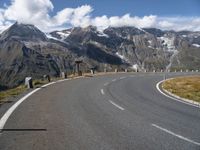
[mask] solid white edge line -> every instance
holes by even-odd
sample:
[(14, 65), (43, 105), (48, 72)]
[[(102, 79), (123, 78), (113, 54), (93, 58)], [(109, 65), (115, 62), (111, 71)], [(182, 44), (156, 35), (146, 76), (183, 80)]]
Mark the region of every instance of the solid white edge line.
[(103, 88), (102, 90), (101, 88), (101, 94), (104, 95), (105, 95)]
[(5, 124), (10, 116), (19, 105), (29, 97), (33, 94), (41, 89), (42, 88), (38, 88), (29, 93), (25, 96), (19, 100), (12, 106), (10, 107), (0, 120), (0, 131), (2, 131), (4, 127)]
[[(25, 96), (20, 99), (8, 109), (4, 115), (0, 118), (0, 131), (1, 133), (7, 121), (11, 115), (20, 104), (33, 94), (45, 87), (49, 86), (56, 83), (64, 81), (70, 80), (72, 79), (64, 79), (62, 80), (61, 80), (54, 82), (49, 83), (42, 86), (40, 87), (42, 88), (38, 88), (25, 95)], [(79, 77), (75, 78), (73, 79), (78, 79)]]
[[(165, 81), (167, 80), (163, 80), (159, 82), (156, 84), (156, 86), (157, 90), (162, 94), (167, 97), (171, 99), (185, 104), (199, 108), (199, 106), (195, 104), (193, 104), (184, 100), (181, 100), (174, 97), (170, 96), (166, 94), (161, 90), (159, 86), (161, 85), (159, 84), (161, 84)], [(174, 78), (169, 78), (172, 79)], [(168, 78), (168, 80), (169, 80), (169, 79)]]
[(56, 83), (57, 82), (52, 82), (47, 84), (46, 84), (40, 87), (42, 87), (43, 88)]
[(159, 126), (155, 124), (152, 124), (152, 126), (165, 132), (178, 138), (193, 144), (200, 146), (200, 143), (199, 143), (187, 138), (177, 134), (173, 132)]
[(125, 109), (117, 104), (110, 100), (109, 101), (110, 103), (116, 107), (121, 110), (125, 110)]

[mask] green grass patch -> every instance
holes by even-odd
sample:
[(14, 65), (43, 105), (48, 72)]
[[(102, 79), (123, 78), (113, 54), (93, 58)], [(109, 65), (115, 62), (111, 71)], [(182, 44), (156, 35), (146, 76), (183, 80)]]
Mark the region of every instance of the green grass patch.
[(173, 79), (165, 81), (162, 85), (163, 88), (168, 91), (183, 98), (189, 99), (192, 100), (199, 102), (200, 102), (200, 76), (190, 76), (188, 77), (180, 77)]

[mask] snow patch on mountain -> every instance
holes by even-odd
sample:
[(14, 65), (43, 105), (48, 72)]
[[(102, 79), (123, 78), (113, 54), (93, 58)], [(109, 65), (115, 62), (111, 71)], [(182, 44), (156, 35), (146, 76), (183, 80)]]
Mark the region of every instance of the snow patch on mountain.
[(174, 44), (175, 37), (171, 36), (173, 37), (169, 37), (163, 36), (165, 37), (160, 37), (157, 39), (161, 40), (163, 48), (164, 48), (164, 52), (165, 51), (172, 53), (171, 57), (170, 58), (170, 63), (166, 66), (166, 70), (170, 69), (170, 68), (172, 65), (174, 59), (177, 55), (179, 52), (176, 48)]
[(128, 62), (128, 59), (123, 55), (119, 54), (119, 52), (116, 52), (116, 55), (123, 60), (123, 61)]
[(110, 37), (106, 34), (102, 32), (98, 32), (97, 35), (97, 36), (102, 37), (106, 37), (106, 38)]
[(187, 35), (182, 35), (182, 37), (187, 37)]
[(191, 44), (194, 46), (198, 48), (200, 47), (200, 45), (198, 44)]
[(152, 47), (153, 42), (150, 40), (147, 41), (149, 45), (148, 44), (148, 48), (152, 48), (153, 50), (153, 45)]
[(59, 39), (55, 37), (54, 38), (51, 34), (45, 33), (45, 34), (48, 39), (52, 39), (63, 43), (67, 43), (61, 39)]
[(148, 42), (151, 46), (152, 42), (151, 39), (150, 41), (149, 39)]
[(60, 35), (61, 39), (62, 40), (66, 39), (71, 33), (72, 32), (63, 32), (57, 31), (59, 32), (55, 32), (59, 35)]
[(164, 50), (169, 51), (176, 51), (174, 43), (175, 38), (173, 37), (160, 37), (157, 39), (160, 39), (164, 48)]
[(61, 40), (52, 36), (50, 35), (52, 34), (46, 33), (45, 34), (48, 39), (52, 39), (60, 41)]

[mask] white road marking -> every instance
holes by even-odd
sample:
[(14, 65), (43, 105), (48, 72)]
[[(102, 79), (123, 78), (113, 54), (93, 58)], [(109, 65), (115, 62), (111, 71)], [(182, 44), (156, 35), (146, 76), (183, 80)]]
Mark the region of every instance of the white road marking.
[(121, 80), (127, 78), (125, 77), (120, 77)]
[[(45, 87), (49, 86), (56, 83), (57, 82), (52, 82), (47, 84), (46, 84), (42, 86), (40, 87), (42, 88), (38, 88), (29, 93), (20, 99), (6, 111), (6, 112), (2, 117), (0, 120), (0, 132), (2, 131), (7, 121), (12, 114), (17, 108), (20, 104), (33, 94)], [(70, 80), (72, 79), (63, 79), (65, 80), (60, 80), (60, 82), (63, 81)]]
[(121, 110), (125, 110), (125, 109), (117, 104), (110, 100), (109, 101), (109, 102), (119, 109)]
[(57, 83), (64, 82), (66, 80), (64, 79), (65, 80), (59, 80), (55, 82)]
[(187, 138), (177, 134), (173, 132), (159, 126), (155, 124), (152, 124), (152, 126), (165, 132), (178, 138), (193, 144), (200, 146), (200, 143), (199, 143)]
[(101, 94), (104, 95), (105, 95), (103, 88), (102, 90), (101, 88)]
[(107, 82), (103, 85), (106, 86), (110, 83)]
[(56, 83), (57, 82), (52, 82), (47, 84), (46, 84), (41, 87), (43, 88)]
[(5, 125), (7, 121), (10, 116), (19, 105), (29, 97), (33, 94), (41, 89), (42, 88), (38, 88), (34, 90), (22, 98), (18, 101), (11, 107), (10, 107), (0, 120), (0, 131), (2, 131), (4, 127), (4, 125)]
[(114, 82), (118, 79), (113, 79), (112, 82)]
[[(161, 83), (165, 81), (166, 80), (161, 80), (163, 81), (158, 82), (156, 85), (157, 90), (162, 94), (167, 97), (171, 99), (185, 104), (199, 108), (199, 106), (186, 101), (180, 100), (174, 97), (170, 96), (166, 94), (161, 90), (159, 86), (160, 86)], [(172, 77), (171, 79), (173, 79)]]

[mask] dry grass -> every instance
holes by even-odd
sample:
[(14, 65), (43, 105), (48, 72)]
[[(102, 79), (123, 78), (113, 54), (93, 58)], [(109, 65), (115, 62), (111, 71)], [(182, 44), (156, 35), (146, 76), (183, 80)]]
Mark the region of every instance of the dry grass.
[(163, 88), (174, 94), (187, 99), (193, 100), (199, 102), (200, 102), (200, 76), (191, 76), (189, 77), (180, 77), (173, 79), (165, 81), (162, 86), (163, 86)]
[(33, 86), (34, 88), (38, 88), (45, 84), (49, 83), (48, 82), (47, 80), (42, 80), (36, 79), (38, 80), (33, 80)]
[[(27, 87), (25, 85), (21, 85), (15, 88), (3, 91), (0, 92), (0, 104), (7, 102), (7, 99), (10, 97), (14, 97), (22, 93), (27, 90)], [(47, 81), (39, 80), (34, 80), (33, 83), (34, 88), (37, 88), (47, 83)]]
[(18, 95), (26, 90), (26, 87), (21, 85), (22, 86), (17, 86), (19, 87), (11, 89), (4, 91), (0, 92), (0, 104), (6, 101), (4, 100), (9, 97), (14, 97)]

